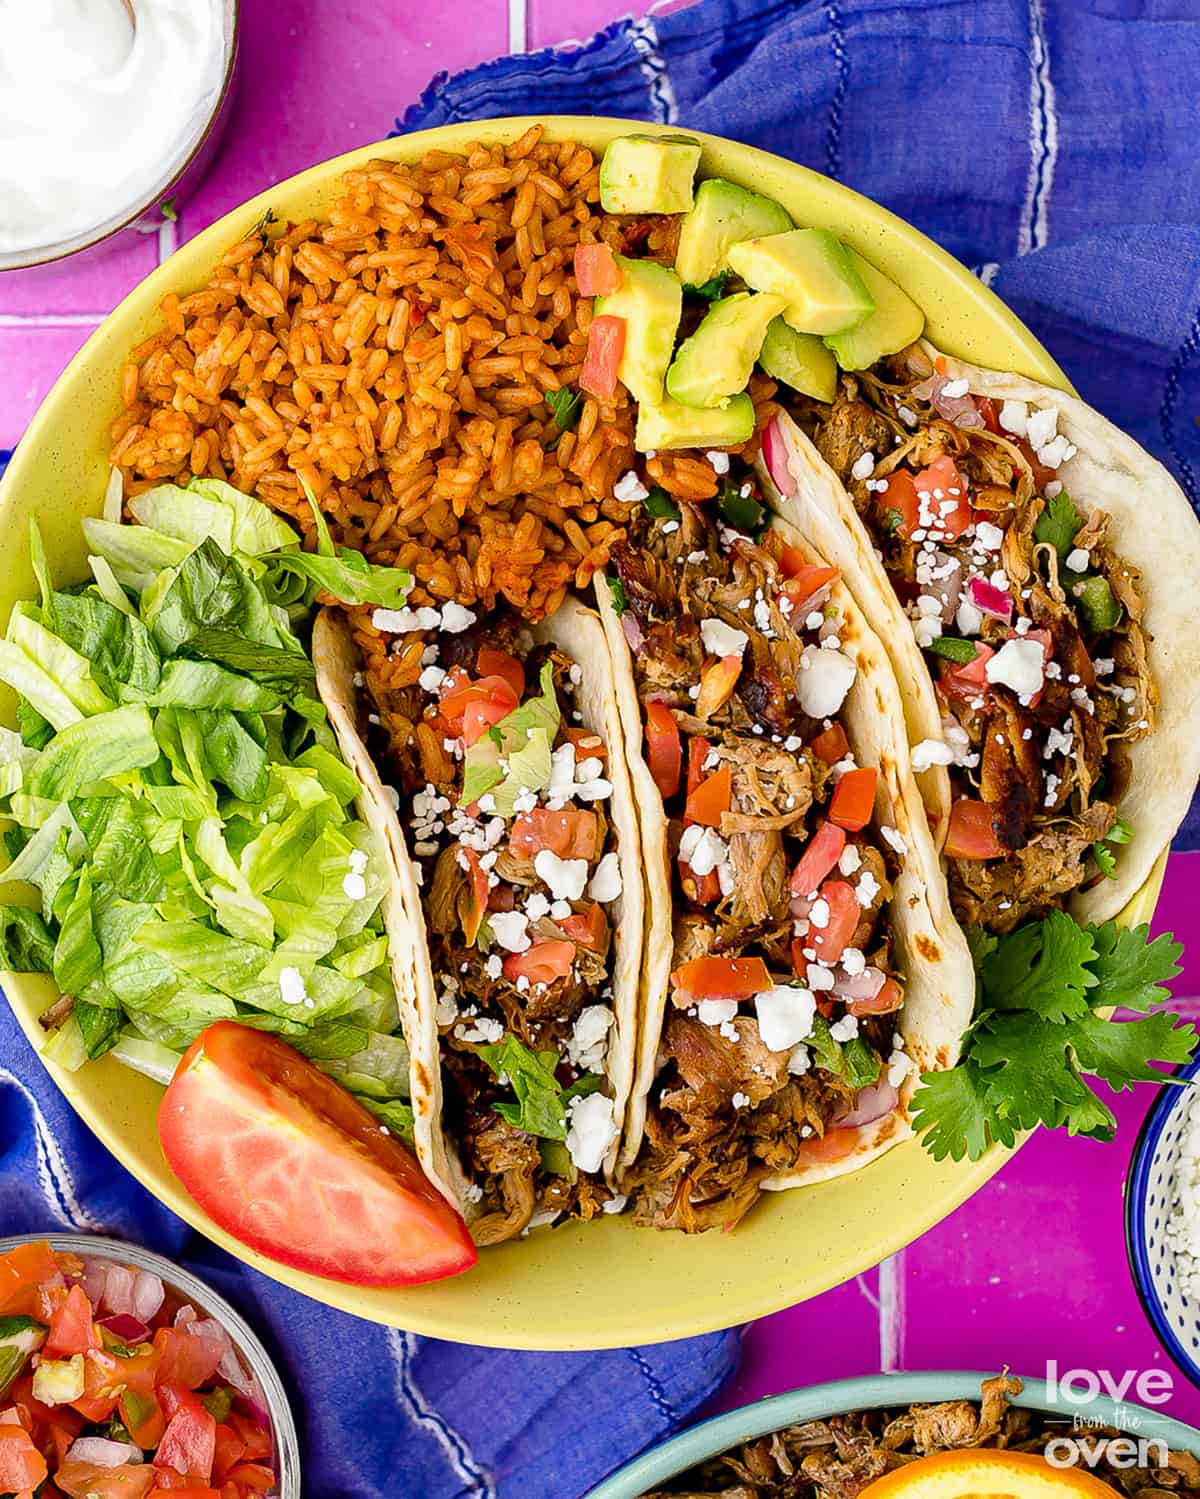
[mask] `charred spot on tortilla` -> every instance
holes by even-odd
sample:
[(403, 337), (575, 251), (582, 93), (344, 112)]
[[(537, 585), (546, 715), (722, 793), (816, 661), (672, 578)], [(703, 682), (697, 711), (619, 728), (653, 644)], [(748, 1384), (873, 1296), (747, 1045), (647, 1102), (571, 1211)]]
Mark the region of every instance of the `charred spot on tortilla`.
[(939, 963), (942, 958), (942, 952), (937, 942), (924, 933), (919, 932), (914, 935), (913, 944), (917, 952), (930, 963)]

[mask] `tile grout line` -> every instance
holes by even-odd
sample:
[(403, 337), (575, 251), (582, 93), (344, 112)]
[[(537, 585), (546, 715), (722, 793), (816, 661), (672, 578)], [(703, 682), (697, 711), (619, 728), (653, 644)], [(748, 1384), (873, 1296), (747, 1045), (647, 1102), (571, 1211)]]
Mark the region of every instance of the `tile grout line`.
[(508, 50), (512, 53), (524, 53), (528, 46), (528, 0), (507, 0), (508, 18)]
[(89, 328), (97, 326), (104, 320), (106, 314), (98, 312), (72, 313), (0, 313), (0, 329), (70, 328), (74, 327)]
[(904, 1254), (902, 1250), (881, 1262), (878, 1271), (879, 1301), (879, 1360), (881, 1373), (893, 1373), (901, 1367), (905, 1312)]
[(157, 229), (157, 258), (160, 265), (171, 256), (178, 247), (177, 222), (165, 218)]

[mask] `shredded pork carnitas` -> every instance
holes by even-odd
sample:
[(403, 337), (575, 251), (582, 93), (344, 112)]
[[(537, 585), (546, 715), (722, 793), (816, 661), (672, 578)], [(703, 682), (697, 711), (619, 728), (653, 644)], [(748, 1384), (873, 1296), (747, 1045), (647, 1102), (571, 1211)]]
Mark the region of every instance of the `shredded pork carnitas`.
[[(1108, 515), (1078, 509), (1085, 497), (1067, 495), (1055, 473), (1074, 451), (1053, 429), (1056, 414), (1008, 401), (1000, 408), (946, 380), (915, 347), (860, 375), (842, 375), (833, 405), (799, 400), (794, 414), (846, 486), (879, 551), (935, 679), (954, 762), (950, 767), (954, 799), (983, 804), (966, 842), (973, 852), (959, 857), (967, 814), (952, 816), (948, 847), (952, 900), (960, 919), (1000, 933), (1064, 905), (1074, 891), (1095, 882), (1119, 854), (1118, 805), (1127, 780), (1126, 745), (1152, 731), (1158, 696), (1147, 663), (1139, 576), (1108, 544)], [(1027, 692), (993, 658), (1014, 640), (1035, 657)]]
[[(759, 996), (705, 1005), (703, 995), (675, 986), (669, 999), (643, 1149), (627, 1181), (637, 1222), (692, 1231), (735, 1224), (758, 1197), (764, 1179), (796, 1168), (824, 1145), (835, 1159), (837, 1123), (853, 1111), (858, 1094), (896, 1068), (896, 1016), (903, 993), (889, 939), (890, 859), (871, 825), (846, 834), (846, 850), (828, 878), (843, 887), (853, 912), (841, 947), (831, 955), (820, 951), (831, 929), (824, 899), (797, 898), (790, 882), (800, 857), (826, 819), (836, 782), (854, 763), (843, 737), (830, 758), (829, 733), (840, 713), (841, 697), (827, 715), (813, 716), (802, 706), (796, 682), (828, 665), (822, 643), (836, 651), (839, 620), (823, 584), (810, 599), (789, 595), (777, 548), (719, 528), (704, 508), (683, 502), (677, 523), (642, 520), (612, 558), (632, 622), (634, 673), (644, 713), (667, 709), (684, 747), (680, 791), (666, 797), (675, 917), (673, 972), (698, 959), (762, 959), (775, 985), (810, 988), (816, 1003), (816, 1030), (807, 1043), (772, 1050), (760, 1027)], [(728, 776), (729, 801), (716, 826), (700, 828), (687, 815), (687, 795), (699, 783)], [(846, 974), (865, 970), (889, 982), (877, 1003), (846, 1001)]]
[(691, 1470), (642, 1499), (810, 1499), (856, 1499), (872, 1481), (914, 1460), (953, 1449), (990, 1448), (1039, 1453), (1065, 1435), (1088, 1444), (1098, 1460), (1089, 1471), (1121, 1493), (1144, 1499), (1196, 1499), (1200, 1494), (1200, 1463), (1191, 1452), (1169, 1452), (1167, 1466), (1160, 1468), (1116, 1466), (1103, 1456), (1103, 1443), (1122, 1434), (1113, 1428), (1091, 1427), (1076, 1433), (1065, 1418), (1055, 1423), (1041, 1413), (1009, 1405), (1010, 1397), (1021, 1393), (1021, 1380), (1000, 1375), (983, 1383), (980, 1401), (959, 1400), (894, 1409), (855, 1412), (800, 1424), (751, 1440)]

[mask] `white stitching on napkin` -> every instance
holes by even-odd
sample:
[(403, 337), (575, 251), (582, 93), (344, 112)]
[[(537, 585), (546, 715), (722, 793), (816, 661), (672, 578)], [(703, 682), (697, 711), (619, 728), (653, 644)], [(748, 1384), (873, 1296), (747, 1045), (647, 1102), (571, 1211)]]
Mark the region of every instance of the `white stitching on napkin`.
[(659, 39), (656, 26), (652, 18), (647, 14), (630, 25), (630, 40), (639, 58), (639, 67), (646, 81), (655, 120), (661, 123), (672, 123), (677, 119), (678, 111), (676, 96), (669, 76), (666, 62), (659, 50)]
[(1051, 76), (1042, 0), (1029, 0), (1030, 48), (1030, 164), (1017, 244), (1017, 254), (1024, 255), (1045, 246), (1048, 236), (1048, 206), (1058, 151), (1058, 130), (1055, 92)]
[(388, 1329), (387, 1341), (396, 1369), (395, 1393), (402, 1406), (418, 1426), (432, 1434), (448, 1460), (457, 1478), (467, 1486), (462, 1492), (478, 1499), (498, 1499), (497, 1492), (485, 1471), (479, 1466), (466, 1440), (428, 1401), (417, 1385), (411, 1366), (412, 1358), (416, 1350), (416, 1340), (413, 1334), (396, 1329)]
[(33, 1093), (8, 1069), (0, 1068), (0, 1079), (16, 1088), (29, 1104), (33, 1117), (39, 1182), (48, 1206), (54, 1215), (68, 1228), (96, 1231), (103, 1227), (79, 1201), (71, 1173), (61, 1149), (54, 1137)]

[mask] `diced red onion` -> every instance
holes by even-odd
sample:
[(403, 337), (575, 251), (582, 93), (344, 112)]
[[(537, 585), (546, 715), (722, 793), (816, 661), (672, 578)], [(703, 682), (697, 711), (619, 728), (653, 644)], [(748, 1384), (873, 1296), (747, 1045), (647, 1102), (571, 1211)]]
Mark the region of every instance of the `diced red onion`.
[(852, 1110), (831, 1122), (836, 1126), (852, 1128), (864, 1126), (873, 1123), (891, 1113), (899, 1104), (899, 1095), (896, 1088), (885, 1080), (859, 1090)]
[(149, 1338), (150, 1330), (147, 1324), (131, 1314), (121, 1313), (107, 1316), (99, 1319), (99, 1325), (126, 1343), (139, 1343)]
[(165, 1298), (165, 1290), (161, 1278), (151, 1272), (143, 1270), (138, 1272), (133, 1289), (133, 1315), (148, 1324), (161, 1308)]
[(939, 374), (934, 376), (935, 383), (931, 399), (934, 406), (941, 416), (963, 429), (982, 428), (985, 424), (973, 398), (969, 393), (959, 396), (946, 396), (944, 387), (953, 382)]
[(787, 460), (787, 444), (781, 426), (781, 419), (777, 415), (768, 425), (763, 433), (762, 448), (764, 462), (771, 478), (782, 496), (795, 496), (796, 488)]
[(848, 1000), (872, 1000), (878, 995), (886, 981), (886, 976), (882, 970), (873, 966), (867, 966), (859, 974), (850, 975), (840, 968), (836, 974), (832, 992), (836, 997)]
[(103, 1298), (106, 1282), (107, 1263), (103, 1261), (85, 1257), (83, 1261), (83, 1270), (80, 1283), (93, 1307), (97, 1307)]
[(984, 613), (1007, 622), (1011, 621), (1013, 610), (1013, 601), (1008, 591), (998, 588), (982, 577), (976, 576), (970, 579), (969, 587), (973, 604)]
[(913, 398), (922, 401), (926, 401), (931, 399), (936, 388), (937, 375), (929, 374), (926, 378), (912, 388), (910, 393)]
[(124, 1266), (110, 1263), (106, 1267), (106, 1277), (102, 1303), (110, 1313), (134, 1315), (133, 1294), (136, 1276), (134, 1271)]
[(252, 1377), (245, 1369), (232, 1346), (221, 1358), (217, 1371), (226, 1382), (246, 1397), (251, 1397), (257, 1391)]
[(197, 1313), (190, 1303), (185, 1303), (178, 1309), (174, 1319), (174, 1326), (178, 1328), (186, 1327), (197, 1321)]
[(789, 908), (792, 916), (798, 920), (806, 919), (809, 915), (813, 902), (812, 898), (805, 896), (792, 896)]
[(95, 1436), (78, 1438), (67, 1451), (64, 1461), (88, 1463), (107, 1468), (116, 1468), (126, 1463), (139, 1464), (143, 1462), (143, 1451), (132, 1443), (120, 1442)]
[(639, 622), (634, 614), (627, 609), (621, 616), (621, 628), (631, 650), (635, 655), (639, 652), (644, 642), (644, 636)]
[(270, 1432), (271, 1428), (270, 1417), (265, 1405), (265, 1401), (258, 1383), (253, 1381), (253, 1395), (239, 1397), (236, 1402), (236, 1410), (248, 1417), (263, 1430)]

